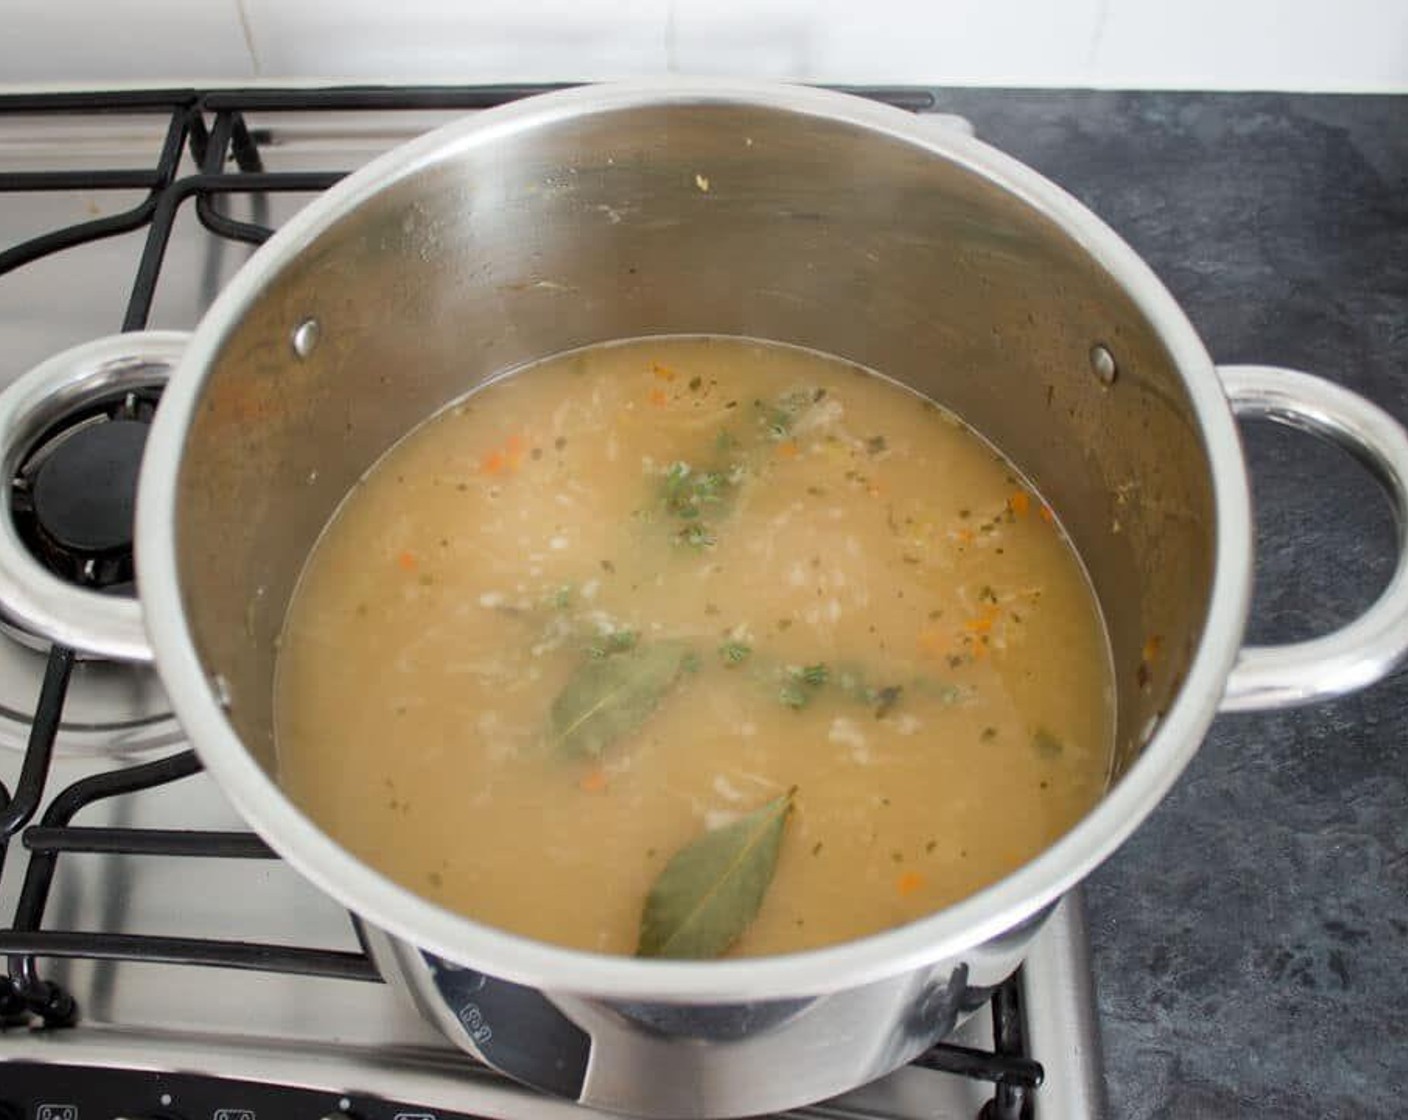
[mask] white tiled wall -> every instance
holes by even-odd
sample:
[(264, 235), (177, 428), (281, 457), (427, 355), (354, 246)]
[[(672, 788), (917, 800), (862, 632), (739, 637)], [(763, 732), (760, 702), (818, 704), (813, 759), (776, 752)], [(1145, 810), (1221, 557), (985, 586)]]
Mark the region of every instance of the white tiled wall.
[(236, 0), (144, 0), (139, 4), (126, 0), (0, 0), (0, 82), (67, 81), (144, 81), (152, 78), (197, 75), (214, 79), (242, 79), (253, 74)]
[(667, 5), (659, 0), (337, 0), (336, 4), (311, 0), (240, 0), (248, 20), (257, 72), (262, 76), (309, 76), (366, 80), (533, 81), (656, 73), (664, 68)]
[(140, 0), (0, 0), (0, 84), (292, 80), (488, 82), (591, 79), (674, 72), (828, 81), (1051, 86), (1408, 90), (1408, 0)]

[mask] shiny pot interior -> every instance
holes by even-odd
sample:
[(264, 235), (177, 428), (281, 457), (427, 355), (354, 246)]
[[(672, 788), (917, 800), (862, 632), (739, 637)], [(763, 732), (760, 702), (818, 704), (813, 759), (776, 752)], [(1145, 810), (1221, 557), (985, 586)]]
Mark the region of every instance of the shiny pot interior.
[(207, 680), (218, 679), (230, 725), (267, 774), (278, 777), (271, 700), (278, 635), (296, 579), (320, 531), (349, 488), (387, 448), (430, 414), (503, 371), (556, 352), (605, 340), (664, 333), (730, 333), (809, 346), (876, 369), (951, 407), (1011, 456), (1055, 507), (1087, 565), (1112, 639), (1118, 708), (1117, 773), (1127, 769), (1176, 695), (1207, 621), (1214, 574), (1214, 485), (1197, 413), (1163, 332), (1070, 225), (1057, 222), (994, 171), (976, 171), (898, 121), (893, 131), (822, 112), (722, 98), (660, 98), (524, 111), (401, 162), (383, 182), (308, 231), (226, 325), (208, 363), (181, 447), (174, 497), (175, 568), (185, 623)]

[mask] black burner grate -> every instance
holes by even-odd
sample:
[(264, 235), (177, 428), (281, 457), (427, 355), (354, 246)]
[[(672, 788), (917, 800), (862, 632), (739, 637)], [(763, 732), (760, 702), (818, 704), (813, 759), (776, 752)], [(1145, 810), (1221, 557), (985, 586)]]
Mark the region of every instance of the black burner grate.
[[(146, 238), (122, 321), (123, 331), (145, 328), (174, 220), (189, 200), (203, 226), (218, 238), (258, 245), (271, 236), (266, 201), (272, 192), (317, 192), (332, 186), (346, 172), (266, 170), (259, 149), (264, 137), (246, 124), (246, 114), (346, 110), (472, 110), (488, 108), (556, 87), (532, 86), (137, 91), (0, 95), (0, 116), (146, 114), (168, 118), (161, 149), (150, 168), (0, 172), (0, 195), (38, 191), (147, 191), (141, 202), (125, 211), (52, 230), (0, 251), (0, 276), (64, 249), (146, 228)], [(200, 763), (191, 750), (80, 780), (53, 797), (38, 824), (31, 823), (42, 802), (75, 654), (57, 645), (52, 648), (14, 796), (0, 782), (0, 876), (8, 844), (18, 836), (30, 855), (13, 921), (0, 929), (0, 954), (8, 958), (8, 982), (0, 986), (0, 1023), (39, 1020), (52, 1029), (72, 1025), (81, 1012), (71, 995), (41, 975), (39, 959), (72, 957), (227, 967), (374, 981), (381, 979), (367, 953), (219, 940), (44, 929), (44, 915), (57, 862), (63, 852), (228, 859), (274, 859), (274, 853), (253, 833), (80, 827), (70, 823), (78, 812), (97, 801), (156, 788), (200, 772)], [(982, 1113), (983, 1120), (1018, 1120), (1031, 1112), (1031, 1092), (1043, 1081), (1042, 1067), (1026, 1055), (1018, 977), (1011, 978), (992, 994), (994, 1045), (992, 1052), (941, 1043), (917, 1060), (920, 1065), (994, 1083), (998, 1088)], [(845, 87), (853, 93), (915, 112), (935, 109), (933, 92), (913, 88)], [(96, 565), (76, 577), (96, 587), (122, 583), (124, 568)], [(253, 221), (235, 220), (218, 203), (228, 193), (253, 197)], [(179, 174), (187, 151), (199, 171)]]

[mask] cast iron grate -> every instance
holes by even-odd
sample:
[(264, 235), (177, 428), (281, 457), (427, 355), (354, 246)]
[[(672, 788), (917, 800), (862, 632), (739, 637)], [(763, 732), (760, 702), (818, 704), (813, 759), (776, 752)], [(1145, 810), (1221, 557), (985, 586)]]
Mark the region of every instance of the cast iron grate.
[[(261, 134), (247, 125), (245, 114), (353, 110), (477, 110), (509, 102), (554, 87), (529, 86), (135, 91), (0, 95), (0, 116), (138, 114), (166, 118), (165, 136), (153, 165), (147, 168), (0, 172), (0, 195), (36, 191), (147, 192), (139, 203), (123, 211), (55, 229), (0, 250), (0, 277), (49, 255), (96, 240), (146, 229), (144, 246), (132, 281), (121, 330), (145, 328), (174, 222), (182, 206), (191, 201), (201, 224), (217, 238), (258, 245), (271, 236), (266, 203), (270, 192), (322, 192), (346, 172), (266, 170), (260, 152)], [(197, 965), (303, 974), (376, 982), (381, 979), (365, 951), (344, 951), (222, 940), (46, 929), (43, 920), (58, 859), (63, 852), (242, 860), (278, 858), (255, 834), (241, 832), (82, 827), (71, 823), (76, 814), (96, 802), (153, 789), (198, 773), (201, 765), (191, 750), (82, 779), (55, 795), (36, 824), (75, 657), (74, 651), (53, 646), (14, 795), (0, 782), (0, 876), (8, 846), (17, 836), (30, 854), (12, 921), (0, 929), (0, 955), (7, 957), (6, 982), (0, 986), (0, 1023), (39, 1021), (49, 1029), (73, 1025), (81, 1012), (71, 994), (41, 974), (40, 959), (73, 958)], [(993, 1083), (997, 1090), (982, 1111), (982, 1120), (1016, 1120), (1031, 1113), (1031, 1093), (1044, 1079), (1041, 1065), (1027, 1057), (1018, 977), (1012, 977), (991, 995), (995, 1042), (991, 1052), (942, 1043), (919, 1058), (917, 1064)], [(915, 112), (935, 109), (933, 92), (905, 87), (849, 87), (851, 92)], [(117, 590), (132, 574), (120, 559), (71, 573), (85, 584)], [(251, 197), (253, 220), (237, 220), (222, 209), (220, 199), (234, 193)], [(149, 405), (154, 401), (122, 402), (110, 420)], [(197, 171), (182, 175), (184, 153), (189, 153)]]

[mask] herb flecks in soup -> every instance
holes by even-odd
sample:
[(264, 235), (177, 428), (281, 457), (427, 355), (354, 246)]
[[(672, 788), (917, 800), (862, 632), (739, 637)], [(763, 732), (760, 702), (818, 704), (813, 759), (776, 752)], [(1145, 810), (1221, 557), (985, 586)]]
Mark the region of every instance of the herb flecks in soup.
[(780, 953), (850, 939), (918, 918), (984, 887), (1036, 855), (1086, 813), (1105, 788), (1113, 728), (1109, 660), (1098, 612), (1079, 563), (1046, 504), (991, 447), (944, 410), (873, 374), (814, 352), (738, 339), (670, 337), (596, 347), (548, 360), (483, 388), (412, 433), (377, 465), (338, 511), (311, 557), (282, 634), (277, 698), (281, 781), (310, 816), (351, 852), (412, 889), (481, 921), (539, 939), (608, 953), (685, 956)]

